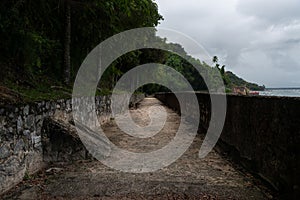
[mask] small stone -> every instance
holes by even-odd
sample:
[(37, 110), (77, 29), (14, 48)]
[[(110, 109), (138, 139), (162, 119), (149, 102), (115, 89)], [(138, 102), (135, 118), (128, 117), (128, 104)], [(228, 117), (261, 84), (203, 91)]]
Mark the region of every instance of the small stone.
[(9, 116), (9, 118), (14, 118), (14, 113), (10, 113)]
[(3, 108), (1, 109), (0, 110), (0, 115), (3, 115), (5, 111)]
[(29, 115), (26, 119), (25, 117), (25, 126), (26, 128), (30, 128), (34, 126), (35, 119), (33, 115)]
[(41, 115), (37, 115), (35, 118), (36, 123), (40, 122), (41, 121), (42, 121), (43, 116)]
[(45, 107), (47, 110), (50, 108), (50, 102), (46, 102)]
[(24, 135), (29, 138), (30, 134), (30, 131), (28, 130), (24, 130), (23, 132), (23, 136)]
[(8, 145), (2, 145), (4, 146), (0, 147), (0, 159), (4, 159), (10, 156), (11, 155), (10, 150), (8, 147)]
[(24, 107), (23, 112), (24, 115), (28, 115), (29, 113), (29, 105), (28, 105)]
[(20, 115), (17, 120), (17, 131), (20, 132), (21, 131), (23, 127), (23, 123), (22, 118)]
[(31, 105), (30, 113), (35, 114), (36, 112), (36, 107), (32, 106)]
[(6, 117), (2, 116), (0, 116), (0, 126), (3, 127), (7, 124), (6, 119)]
[(19, 139), (16, 144), (14, 148), (14, 154), (18, 154), (20, 152), (24, 150), (25, 144), (23, 139)]
[(55, 102), (51, 102), (51, 110), (55, 110), (56, 108), (56, 103)]
[(4, 164), (0, 165), (0, 171), (6, 171), (4, 172), (8, 175), (12, 175), (17, 173), (16, 172), (22, 168), (22, 165), (20, 161), (16, 156), (13, 156), (11, 157), (7, 160), (6, 161)]
[(41, 136), (32, 136), (32, 142), (35, 148), (42, 146), (41, 145)]
[(11, 127), (8, 128), (9, 133), (13, 133), (14, 131), (15, 130)]

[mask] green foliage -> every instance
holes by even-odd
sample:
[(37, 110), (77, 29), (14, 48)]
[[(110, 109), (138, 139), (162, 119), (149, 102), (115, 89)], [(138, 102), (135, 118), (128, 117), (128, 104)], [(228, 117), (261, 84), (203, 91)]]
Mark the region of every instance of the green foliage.
[(238, 86), (244, 86), (250, 89), (250, 90), (257, 91), (261, 91), (265, 90), (265, 86), (260, 86), (257, 84), (248, 82), (240, 78), (233, 73), (229, 71), (227, 71), (226, 74), (228, 78), (229, 78), (231, 82), (231, 86), (233, 87)]
[(230, 79), (225, 72), (226, 72), (225, 67), (225, 65), (221, 65), (223, 66), (220, 68), (219, 59), (217, 56), (214, 56), (212, 60), (213, 62), (214, 64), (215, 62), (215, 68), (218, 72), (219, 73), (221, 74), (222, 80), (225, 86), (226, 94), (229, 91), (231, 91), (231, 81)]
[[(0, 81), (2, 84), (8, 81), (11, 82), (14, 88), (23, 92), (27, 91), (38, 90), (35, 80), (38, 77), (49, 77), (56, 84), (64, 80), (63, 65), (65, 26), (65, 9), (67, 2), (71, 7), (71, 78), (74, 80), (76, 74), (83, 60), (90, 51), (103, 40), (115, 34), (126, 30), (145, 26), (149, 27), (157, 25), (162, 16), (158, 12), (157, 5), (151, 0), (76, 0), (72, 1), (64, 0), (42, 0), (38, 1), (26, 0), (2, 0), (0, 3), (0, 61), (10, 73), (6, 74), (4, 71), (0, 73), (1, 77)], [(138, 56), (134, 54), (124, 58), (107, 73), (106, 82), (113, 82), (122, 74), (121, 65), (128, 63), (137, 62)], [(21, 87), (24, 82), (29, 83), (30, 87)], [(41, 81), (38, 85), (44, 84)], [(32, 96), (30, 93), (25, 95)]]
[(38, 101), (45, 100), (55, 100), (65, 98), (70, 98), (72, 93), (71, 89), (64, 86), (54, 80), (50, 80), (46, 78), (48, 77), (43, 77), (43, 80), (39, 79), (34, 79), (38, 77), (39, 76), (35, 76), (30, 82), (27, 82), (22, 84), (14, 82), (15, 81), (8, 80), (3, 83), (7, 87), (21, 96), (23, 101), (26, 102)]
[[(37, 1), (29, 0), (1, 0), (0, 5), (0, 59), (1, 67), (6, 66), (0, 73), (1, 77), (0, 81), (19, 93), (27, 100), (57, 99), (70, 96), (71, 90), (68, 86), (63, 85), (64, 75), (64, 53), (68, 52), (71, 59), (71, 81), (73, 81), (83, 60), (92, 49), (102, 41), (115, 34), (130, 29), (142, 27), (155, 27), (163, 18), (158, 12), (157, 4), (151, 0), (41, 0)], [(219, 68), (218, 57), (213, 56), (214, 68), (188, 55), (180, 44), (166, 43), (166, 40), (155, 36), (155, 31), (145, 38), (172, 50), (172, 52), (153, 49), (144, 49), (128, 53), (115, 60), (105, 72), (98, 87), (97, 94), (110, 94), (111, 90), (122, 75), (134, 67), (147, 63), (161, 63), (172, 67), (183, 75), (190, 83), (195, 90), (208, 90), (204, 80), (209, 80), (209, 86), (218, 90), (219, 81), (224, 81), (226, 87), (230, 87), (232, 78), (225, 70), (225, 66)], [(64, 49), (64, 41), (67, 34), (66, 28), (66, 10), (68, 4), (71, 9), (71, 45), (71, 52)], [(153, 84), (141, 87), (140, 91), (151, 93), (158, 91), (168, 91), (167, 88)], [(160, 69), (157, 74), (162, 80), (171, 81), (166, 75), (164, 70)], [(173, 52), (179, 52), (183, 57), (179, 56)], [(240, 84), (238, 80), (232, 84)], [(221, 72), (222, 80), (218, 79)]]
[(218, 57), (216, 56), (214, 56), (212, 60), (214, 64), (215, 62), (217, 65), (218, 61)]

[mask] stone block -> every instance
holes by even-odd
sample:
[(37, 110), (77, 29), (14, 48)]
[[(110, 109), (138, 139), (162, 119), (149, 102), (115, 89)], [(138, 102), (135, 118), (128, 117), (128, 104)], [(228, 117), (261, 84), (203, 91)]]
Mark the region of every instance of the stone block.
[(0, 159), (4, 159), (8, 158), (11, 154), (11, 151), (9, 145), (4, 143), (1, 147), (0, 145)]

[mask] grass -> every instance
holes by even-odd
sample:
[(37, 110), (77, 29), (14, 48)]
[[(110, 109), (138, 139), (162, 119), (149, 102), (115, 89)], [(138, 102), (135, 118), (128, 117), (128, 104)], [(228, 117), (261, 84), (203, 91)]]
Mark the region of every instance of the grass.
[[(0, 104), (9, 104), (28, 103), (46, 100), (46, 101), (50, 100), (69, 99), (72, 97), (72, 84), (69, 86), (67, 86), (57, 79), (50, 78), (44, 75), (21, 74), (10, 70), (6, 65), (1, 76), (4, 78), (0, 79)], [(105, 88), (100, 90), (99, 88), (95, 91), (95, 95), (98, 96), (111, 95), (112, 91)], [(1, 92), (1, 87), (6, 88)], [(122, 94), (122, 91), (118, 91), (116, 92)], [(140, 93), (136, 91), (135, 93)]]
[(30, 79), (18, 79), (8, 78), (7, 76), (7, 78), (3, 80), (0, 84), (6, 88), (14, 94), (16, 94), (12, 96), (17, 96), (21, 99), (17, 100), (25, 103), (46, 100), (56, 100), (60, 99), (71, 98), (72, 91), (71, 87), (67, 87), (56, 81), (50, 80), (49, 78), (45, 77), (37, 77)]

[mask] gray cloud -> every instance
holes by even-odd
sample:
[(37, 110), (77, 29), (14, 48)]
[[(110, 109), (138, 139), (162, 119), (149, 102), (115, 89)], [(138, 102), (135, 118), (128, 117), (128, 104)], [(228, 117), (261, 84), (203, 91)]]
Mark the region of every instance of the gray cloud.
[(270, 22), (271, 23), (283, 23), (286, 21), (295, 19), (295, 17), (300, 17), (300, 11), (299, 13), (300, 5), (300, 1), (298, 0), (244, 0), (239, 0), (237, 6), (237, 10), (242, 13), (244, 14), (253, 16)]
[[(157, 0), (161, 14), (163, 15), (165, 19), (160, 26), (170, 28), (181, 31), (190, 36), (203, 45), (211, 55), (218, 55), (221, 59), (222, 64), (226, 64), (228, 70), (231, 70), (247, 80), (264, 84), (270, 87), (291, 86), (300, 86), (300, 63), (299, 59), (300, 51), (300, 11), (300, 0), (240, 0), (189, 0), (185, 1), (177, 0)], [(191, 54), (196, 55), (194, 50)]]

